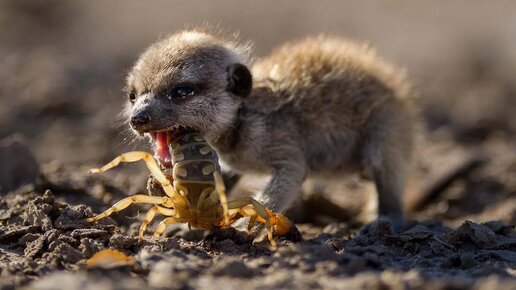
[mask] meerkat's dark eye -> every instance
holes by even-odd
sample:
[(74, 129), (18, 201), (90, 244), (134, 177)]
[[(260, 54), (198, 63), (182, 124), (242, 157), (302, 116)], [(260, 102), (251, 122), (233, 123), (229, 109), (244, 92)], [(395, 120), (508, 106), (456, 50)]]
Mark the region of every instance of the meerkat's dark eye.
[(194, 89), (190, 87), (185, 87), (187, 86), (183, 87), (179, 87), (172, 89), (173, 90), (166, 96), (170, 99), (177, 98), (185, 98), (193, 96), (195, 93)]
[(135, 91), (131, 91), (130, 93), (129, 91), (128, 98), (129, 100), (133, 105), (136, 99), (136, 93)]

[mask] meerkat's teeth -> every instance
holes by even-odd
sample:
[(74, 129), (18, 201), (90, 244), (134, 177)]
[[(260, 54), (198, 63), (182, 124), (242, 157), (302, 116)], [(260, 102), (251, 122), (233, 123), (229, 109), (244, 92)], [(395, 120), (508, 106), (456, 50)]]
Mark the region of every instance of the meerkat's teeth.
[(167, 145), (170, 145), (171, 143), (172, 136), (171, 131), (167, 131)]

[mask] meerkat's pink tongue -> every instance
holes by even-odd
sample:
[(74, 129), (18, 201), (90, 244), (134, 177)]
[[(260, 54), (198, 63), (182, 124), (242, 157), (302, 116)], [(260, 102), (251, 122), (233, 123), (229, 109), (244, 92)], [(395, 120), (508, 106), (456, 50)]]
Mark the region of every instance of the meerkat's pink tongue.
[(171, 155), (169, 150), (167, 132), (156, 132), (155, 142), (156, 142), (155, 154), (156, 156), (159, 160), (162, 166), (167, 167), (167, 168), (172, 166), (172, 160)]

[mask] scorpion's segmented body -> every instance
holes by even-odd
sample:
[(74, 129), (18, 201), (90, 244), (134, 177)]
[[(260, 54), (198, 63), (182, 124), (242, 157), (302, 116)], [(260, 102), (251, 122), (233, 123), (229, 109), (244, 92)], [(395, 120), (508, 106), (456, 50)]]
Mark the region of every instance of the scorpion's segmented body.
[(188, 133), (170, 142), (170, 149), (173, 167), (164, 169), (163, 171), (168, 179), (172, 179), (174, 189), (179, 193), (186, 198), (187, 207), (183, 209), (176, 208), (176, 211), (181, 211), (180, 216), (189, 223), (192, 227), (199, 228), (207, 228), (221, 221), (223, 217), (223, 209), (219, 201), (219, 196), (215, 193), (216, 185), (214, 173), (220, 171), (218, 156), (215, 152), (202, 137), (194, 133)]
[(249, 232), (256, 221), (265, 224), (268, 231), (268, 237), (272, 245), (276, 245), (272, 234), (284, 235), (291, 229), (292, 223), (284, 216), (273, 212), (251, 198), (244, 198), (233, 201), (227, 202), (224, 185), (221, 177), (217, 154), (201, 136), (195, 133), (185, 133), (172, 138), (170, 133), (157, 133), (156, 137), (164, 139), (172, 160), (169, 165), (160, 167), (149, 153), (137, 151), (125, 153), (119, 156), (102, 168), (89, 170), (93, 173), (100, 173), (116, 166), (121, 162), (134, 162), (143, 159), (153, 176), (149, 188), (150, 195), (141, 194), (122, 199), (107, 210), (96, 216), (88, 219), (88, 221), (96, 221), (113, 213), (124, 209), (134, 203), (155, 204), (147, 213), (139, 231), (139, 237), (143, 236), (147, 227), (158, 213), (167, 217), (159, 223), (153, 235), (160, 236), (168, 224), (181, 223), (186, 223), (191, 227), (205, 229), (216, 227), (228, 226), (241, 217), (250, 217)]

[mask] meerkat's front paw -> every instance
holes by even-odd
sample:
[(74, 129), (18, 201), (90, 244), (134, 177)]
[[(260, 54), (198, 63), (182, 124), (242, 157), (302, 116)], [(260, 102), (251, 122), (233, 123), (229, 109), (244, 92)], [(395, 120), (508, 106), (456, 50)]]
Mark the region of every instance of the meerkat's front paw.
[(392, 230), (395, 234), (401, 231), (406, 223), (406, 220), (404, 214), (400, 213), (394, 213), (392, 214), (382, 215), (378, 217), (378, 220), (383, 220), (388, 221), (391, 225)]
[(359, 235), (368, 235), (383, 236), (401, 232), (404, 228), (406, 224), (406, 220), (403, 214), (393, 214), (389, 215), (383, 215), (379, 216), (376, 220), (363, 226), (359, 230)]

